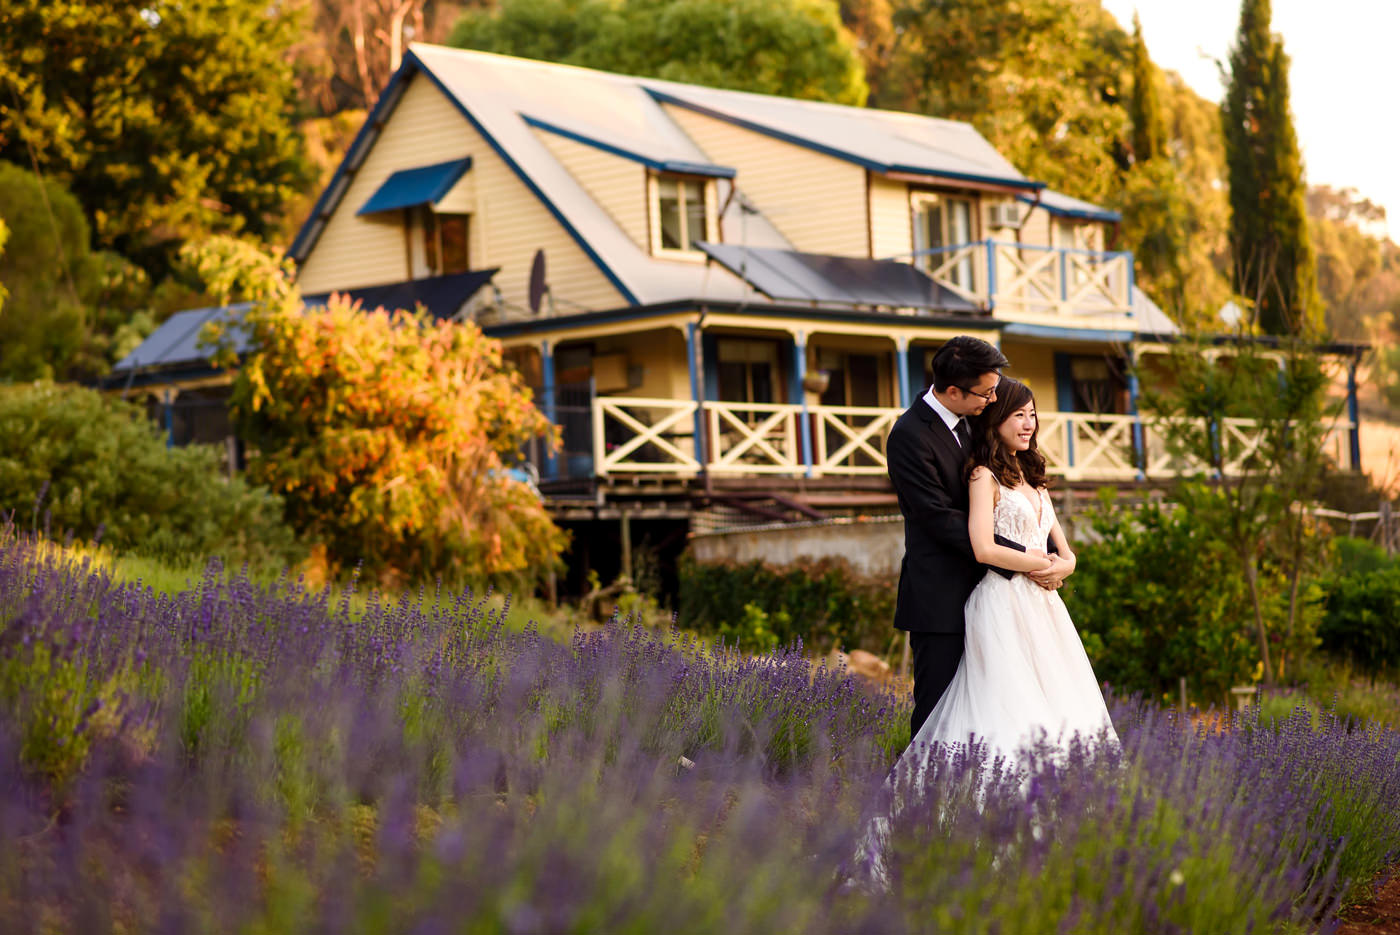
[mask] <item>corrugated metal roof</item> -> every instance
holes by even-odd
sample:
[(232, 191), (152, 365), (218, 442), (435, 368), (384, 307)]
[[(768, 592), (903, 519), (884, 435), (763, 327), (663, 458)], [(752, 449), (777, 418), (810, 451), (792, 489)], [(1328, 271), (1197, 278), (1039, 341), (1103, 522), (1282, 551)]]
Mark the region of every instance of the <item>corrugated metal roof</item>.
[[(1120, 213), (1093, 204), (1046, 188), (1040, 193), (1039, 204), (1051, 213), (1059, 216), (1115, 223), (1121, 222), (1122, 218)], [(1019, 199), (1030, 204), (1037, 200), (1032, 196), (1021, 195)]]
[(434, 203), (444, 197), (456, 182), (471, 166), (471, 157), (427, 166), (397, 171), (389, 176), (356, 213), (362, 215)]
[(221, 307), (208, 307), (177, 312), (167, 319), (134, 350), (115, 365), (113, 373), (142, 369), (163, 367), (209, 359), (210, 349), (200, 344), (204, 326), (211, 324), (228, 324), (227, 335), (235, 350), (240, 353), (248, 349), (247, 334), (239, 324), (243, 312), (251, 307), (249, 302)]
[(651, 141), (626, 139), (623, 134), (587, 125), (575, 120), (572, 127), (550, 122), (527, 114), (522, 114), (523, 119), (531, 126), (645, 165), (660, 171), (725, 178), (733, 178), (738, 171), (731, 167), (715, 165), (707, 160), (678, 159), (671, 155), (654, 151)]
[(901, 172), (989, 182), (1030, 189), (1044, 187), (1024, 176), (969, 124), (920, 115), (695, 86), (649, 79), (634, 79), (660, 102), (685, 107), (865, 166), (878, 172)]
[[(212, 323), (227, 324), (227, 336), (240, 356), (251, 349), (250, 338), (240, 322), (252, 303), (240, 303), (235, 305), (195, 309), (177, 312), (160, 325), (141, 345), (117, 363), (104, 383), (108, 385), (120, 383), (125, 375), (141, 370), (170, 369), (206, 363), (213, 350), (200, 341), (205, 326)], [(369, 311), (380, 307), (411, 310), (420, 304), (436, 318), (451, 318), (498, 270), (483, 270), (351, 290), (343, 293)], [(305, 305), (311, 308), (325, 306), (329, 293), (303, 297)]]
[[(656, 257), (634, 240), (558, 161), (540, 137), (553, 132), (655, 167), (717, 176), (722, 238), (726, 244), (792, 250), (792, 245), (767, 217), (747, 206), (742, 194), (743, 178), (727, 179), (730, 168), (716, 165), (667, 113), (666, 106), (686, 107), (884, 172), (974, 180), (1031, 190), (1044, 187), (1026, 178), (969, 124), (925, 116), (700, 87), (468, 50), (414, 43), (374, 113), (380, 123), (388, 119), (405, 81), (419, 71), (426, 74), (554, 215), (578, 245), (617, 288), (626, 304), (649, 305), (679, 300), (748, 301), (757, 298), (751, 286), (724, 268)], [(335, 180), (297, 240), (291, 255), (304, 260), (335, 201)], [(1047, 209), (1102, 220), (1116, 220), (1118, 214), (1056, 193), (1042, 193)], [(356, 168), (368, 150), (368, 144), (353, 146), (336, 178)]]

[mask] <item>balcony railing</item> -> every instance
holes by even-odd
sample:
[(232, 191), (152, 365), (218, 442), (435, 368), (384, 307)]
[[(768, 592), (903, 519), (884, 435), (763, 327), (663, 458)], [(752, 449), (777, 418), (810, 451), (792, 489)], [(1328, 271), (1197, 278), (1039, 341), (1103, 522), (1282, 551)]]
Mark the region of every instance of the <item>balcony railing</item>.
[(1063, 315), (1127, 314), (1131, 311), (1133, 282), (1132, 253), (1124, 251), (1095, 251), (987, 240), (920, 251), (921, 264), (934, 281), (968, 301), (996, 310)]
[[(887, 470), (885, 439), (902, 410), (894, 408), (817, 406), (745, 403), (706, 401), (701, 408), (702, 446), (708, 472), (715, 476), (820, 476), (884, 475)], [(1128, 481), (1206, 470), (1203, 465), (1175, 458), (1167, 450), (1157, 424), (1149, 417), (1109, 414), (1041, 412), (1039, 442), (1052, 474), (1069, 480)], [(695, 443), (696, 404), (689, 400), (599, 396), (593, 400), (592, 461), (595, 475), (659, 474), (693, 478), (702, 467)], [(1237, 475), (1260, 442), (1260, 432), (1252, 419), (1226, 419), (1219, 433), (1225, 474)], [(1350, 423), (1341, 419), (1329, 427), (1326, 446), (1333, 461), (1342, 469), (1351, 469)]]

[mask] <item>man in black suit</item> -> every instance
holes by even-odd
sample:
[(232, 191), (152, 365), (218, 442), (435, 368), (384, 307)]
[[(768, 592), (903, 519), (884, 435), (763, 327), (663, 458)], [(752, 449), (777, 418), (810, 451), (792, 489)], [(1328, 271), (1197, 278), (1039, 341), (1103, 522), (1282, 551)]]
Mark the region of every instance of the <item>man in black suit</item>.
[[(887, 442), (888, 471), (905, 521), (905, 553), (901, 567), (894, 627), (909, 632), (913, 658), (914, 708), (911, 720), (911, 738), (916, 733), (954, 677), (963, 653), (965, 631), (964, 604), (986, 569), (977, 562), (971, 546), (968, 527), (968, 488), (963, 474), (971, 443), (967, 420), (995, 400), (1000, 369), (1009, 363), (997, 347), (967, 335), (948, 340), (933, 358), (933, 386), (895, 421)], [(998, 537), (998, 543), (1024, 550), (1024, 546)]]

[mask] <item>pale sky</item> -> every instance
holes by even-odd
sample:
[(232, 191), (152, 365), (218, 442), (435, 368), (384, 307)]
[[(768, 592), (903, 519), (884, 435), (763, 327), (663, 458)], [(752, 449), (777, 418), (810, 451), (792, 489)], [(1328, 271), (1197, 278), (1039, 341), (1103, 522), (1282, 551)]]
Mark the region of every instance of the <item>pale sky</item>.
[[(1390, 236), (1400, 238), (1400, 46), (1400, 5), (1391, 0), (1273, 0), (1273, 31), (1281, 35), (1291, 61), (1290, 80), (1291, 102), (1308, 183), (1353, 189), (1387, 208)], [(1130, 33), (1134, 10), (1138, 11), (1151, 57), (1160, 67), (1178, 72), (1202, 96), (1218, 103), (1223, 90), (1215, 60), (1225, 64), (1238, 26), (1239, 0), (1101, 0)]]

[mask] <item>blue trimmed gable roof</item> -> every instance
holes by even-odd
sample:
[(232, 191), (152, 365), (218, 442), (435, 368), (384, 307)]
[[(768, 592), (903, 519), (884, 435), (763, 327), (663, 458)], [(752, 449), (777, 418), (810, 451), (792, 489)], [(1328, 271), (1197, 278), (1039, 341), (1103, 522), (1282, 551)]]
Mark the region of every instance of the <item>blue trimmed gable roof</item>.
[(469, 156), (462, 159), (416, 168), (397, 171), (391, 174), (356, 213), (362, 215), (434, 203), (442, 199), (470, 167), (473, 160)]
[(880, 173), (905, 173), (998, 185), (1033, 191), (1045, 186), (1026, 178), (969, 124), (918, 115), (635, 78), (658, 103), (682, 107), (775, 138), (838, 158)]
[(629, 305), (645, 305), (682, 299), (738, 301), (754, 298), (750, 286), (721, 266), (659, 260), (632, 239), (546, 146), (546, 133), (564, 137), (655, 169), (707, 175), (717, 180), (724, 240), (761, 248), (793, 249), (778, 229), (742, 197), (742, 172), (714, 164), (666, 110), (681, 106), (881, 172), (991, 184), (1030, 193), (1044, 186), (1026, 178), (969, 125), (930, 117), (693, 86), (472, 51), (416, 43), (409, 51), (289, 252), (298, 262), (305, 259), (342, 198), (352, 176), (388, 122), (409, 80), (429, 79), (544, 206)]
[(715, 165), (707, 161), (692, 161), (647, 153), (648, 144), (619, 139), (618, 134), (595, 130), (572, 130), (523, 113), (522, 118), (530, 126), (562, 137), (642, 164), (659, 171), (732, 179), (738, 174), (734, 168)]

